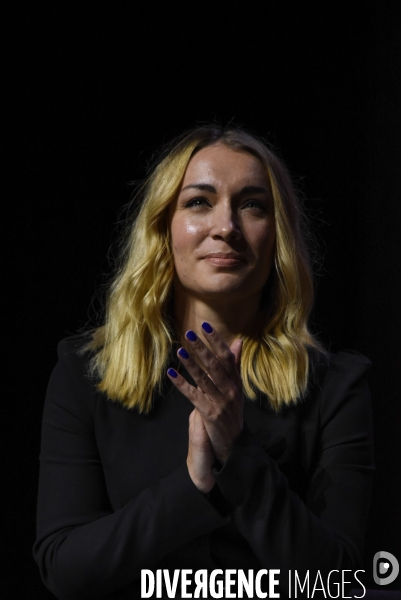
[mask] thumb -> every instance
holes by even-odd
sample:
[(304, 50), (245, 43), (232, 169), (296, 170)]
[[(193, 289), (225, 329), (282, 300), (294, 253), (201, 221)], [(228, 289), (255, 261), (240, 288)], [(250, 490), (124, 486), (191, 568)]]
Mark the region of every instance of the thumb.
[(231, 352), (234, 354), (235, 360), (235, 364), (239, 373), (240, 373), (240, 364), (243, 341), (243, 340), (239, 338), (236, 338), (230, 347)]

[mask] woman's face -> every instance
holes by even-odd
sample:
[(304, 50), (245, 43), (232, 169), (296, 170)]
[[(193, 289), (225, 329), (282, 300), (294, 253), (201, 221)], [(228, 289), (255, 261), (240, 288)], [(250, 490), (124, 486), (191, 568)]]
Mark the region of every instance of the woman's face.
[(275, 241), (275, 224), (273, 202), (269, 180), (264, 165), (253, 155), (244, 151), (235, 151), (219, 143), (200, 150), (189, 162), (177, 200), (170, 207), (170, 221), (172, 245), (176, 272), (175, 285), (180, 286), (185, 293), (205, 300), (223, 296), (227, 299), (245, 299), (259, 294), (268, 278), (273, 260)]

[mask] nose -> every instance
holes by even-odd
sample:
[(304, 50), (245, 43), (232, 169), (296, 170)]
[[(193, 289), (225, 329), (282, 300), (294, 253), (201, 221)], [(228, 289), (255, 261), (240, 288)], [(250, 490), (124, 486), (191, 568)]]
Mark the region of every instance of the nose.
[(211, 232), (212, 239), (222, 239), (226, 241), (231, 240), (237, 240), (242, 237), (242, 233), (238, 217), (235, 210), (230, 206), (221, 206), (214, 211)]

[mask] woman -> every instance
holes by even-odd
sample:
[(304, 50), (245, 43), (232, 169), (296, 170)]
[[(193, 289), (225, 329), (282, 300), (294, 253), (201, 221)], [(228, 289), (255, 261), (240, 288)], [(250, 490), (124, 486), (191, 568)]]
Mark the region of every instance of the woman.
[[(64, 340), (59, 347), (59, 360), (50, 382), (44, 411), (38, 508), (38, 533), (34, 551), (45, 585), (60, 598), (134, 598), (151, 593), (151, 573), (170, 570), (157, 597), (172, 597), (173, 570), (191, 569), (194, 574), (203, 569), (226, 576), (230, 569), (260, 576), (258, 587), (247, 588), (250, 598), (268, 592), (294, 598), (298, 578), (307, 597), (333, 596), (344, 579), (357, 587), (372, 474), (372, 436), (369, 397), (364, 376), (371, 363), (361, 355), (347, 351), (330, 356), (308, 330), (307, 321), (313, 298), (312, 279), (302, 225), (302, 214), (285, 167), (265, 143), (239, 128), (200, 127), (175, 140), (151, 173), (141, 191), (143, 201), (131, 232), (123, 262), (108, 295), (105, 324), (94, 332)], [(269, 589), (269, 576), (261, 570), (276, 571), (277, 586)], [(185, 596), (185, 588), (178, 587), (174, 597)], [(188, 590), (195, 592), (199, 577)], [(141, 586), (141, 571), (148, 573)]]

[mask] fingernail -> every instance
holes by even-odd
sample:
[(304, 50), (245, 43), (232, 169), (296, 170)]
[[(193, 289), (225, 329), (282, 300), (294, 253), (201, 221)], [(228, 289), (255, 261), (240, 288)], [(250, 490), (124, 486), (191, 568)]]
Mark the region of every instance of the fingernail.
[(195, 341), (197, 340), (197, 336), (195, 332), (191, 330), (190, 330), (186, 332), (186, 336), (189, 341)]
[(174, 378), (177, 378), (178, 375), (174, 368), (169, 368), (167, 371), (168, 375), (169, 375)]
[(209, 334), (212, 333), (213, 329), (211, 325), (207, 322), (203, 322), (202, 324), (202, 328), (203, 328), (205, 332)]
[(189, 355), (185, 348), (183, 348), (181, 347), (178, 351), (178, 353), (181, 357), (185, 359), (189, 359)]

